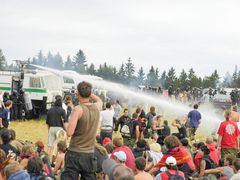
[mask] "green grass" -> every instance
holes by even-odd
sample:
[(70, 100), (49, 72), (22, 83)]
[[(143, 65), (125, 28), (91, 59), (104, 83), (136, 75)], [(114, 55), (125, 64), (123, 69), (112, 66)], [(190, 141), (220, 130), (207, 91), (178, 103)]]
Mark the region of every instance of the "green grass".
[[(48, 129), (44, 119), (40, 119), (42, 120), (29, 120), (18, 122), (20, 121), (11, 121), (9, 128), (13, 129), (16, 131), (16, 135), (17, 139), (25, 141), (27, 140), (32, 142), (34, 143), (39, 140), (42, 140), (44, 143), (46, 147), (47, 145), (48, 133)], [(209, 134), (205, 132), (204, 131), (204, 130), (200, 128), (197, 132), (196, 139), (199, 141), (205, 141), (206, 136), (210, 135)], [(172, 127), (170, 125), (172, 133), (175, 132), (177, 132), (177, 129)], [(114, 136), (118, 136), (120, 135), (119, 131), (118, 133), (112, 135)]]
[(11, 121), (11, 123), (9, 127), (10, 128), (16, 131), (16, 139), (23, 140), (25, 141), (26, 140), (30, 141), (34, 143), (39, 140), (42, 140), (46, 146), (47, 144), (48, 132), (48, 128), (46, 124), (45, 120), (41, 119), (43, 120), (29, 120), (18, 122), (20, 121)]

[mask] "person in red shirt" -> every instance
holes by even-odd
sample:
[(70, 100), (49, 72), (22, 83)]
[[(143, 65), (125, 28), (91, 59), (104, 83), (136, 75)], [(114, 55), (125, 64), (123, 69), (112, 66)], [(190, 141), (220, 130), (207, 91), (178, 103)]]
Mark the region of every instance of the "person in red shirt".
[(211, 137), (207, 137), (206, 140), (206, 145), (209, 149), (210, 151), (209, 155), (216, 165), (220, 164), (219, 163), (219, 153), (215, 146), (214, 141), (213, 143), (213, 138)]
[(226, 120), (220, 124), (220, 126), (218, 130), (218, 147), (220, 151), (221, 149), (221, 158), (224, 159), (225, 155), (228, 154), (236, 154), (238, 149), (239, 149), (239, 140), (238, 142), (239, 136), (239, 130), (235, 121), (230, 120), (231, 115), (231, 111), (230, 110), (226, 110), (224, 114)]
[(195, 166), (191, 155), (187, 149), (185, 147), (181, 146), (181, 144), (177, 137), (172, 135), (169, 135), (171, 136), (167, 136), (164, 140), (164, 143), (166, 146), (168, 150), (168, 152), (164, 154), (160, 161), (155, 165), (153, 169), (151, 169), (150, 174), (153, 174), (161, 168), (166, 166), (166, 159), (170, 156), (174, 157), (176, 159), (177, 165), (179, 169), (180, 170), (184, 172), (186, 176), (187, 176), (191, 175), (194, 171), (195, 170)]
[(170, 176), (175, 176), (175, 178), (181, 180), (185, 180), (185, 176), (183, 172), (178, 170), (177, 163), (176, 159), (174, 157), (170, 156), (166, 159), (165, 163), (166, 165), (166, 171), (159, 173), (155, 178), (155, 180), (166, 180), (170, 179)]
[(113, 142), (114, 149), (111, 156), (109, 157), (112, 159), (116, 159), (115, 155), (113, 154), (116, 152), (122, 151), (126, 154), (126, 158), (125, 165), (129, 168), (133, 170), (135, 170), (135, 158), (130, 148), (126, 146), (124, 146), (123, 142), (123, 138), (118, 136), (116, 137), (114, 137)]

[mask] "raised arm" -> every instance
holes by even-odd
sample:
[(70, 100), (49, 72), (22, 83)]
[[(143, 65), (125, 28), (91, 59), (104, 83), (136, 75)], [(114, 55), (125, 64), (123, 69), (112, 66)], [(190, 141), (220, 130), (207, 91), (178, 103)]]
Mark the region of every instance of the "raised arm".
[(83, 111), (82, 107), (79, 104), (77, 107), (76, 105), (72, 112), (69, 118), (69, 121), (65, 123), (64, 122), (64, 127), (66, 131), (68, 136), (72, 136), (75, 130), (78, 120), (81, 118)]
[(100, 112), (102, 109), (103, 103), (101, 99), (97, 96), (95, 94), (91, 94), (90, 99), (91, 99), (95, 102), (94, 103), (97, 107)]

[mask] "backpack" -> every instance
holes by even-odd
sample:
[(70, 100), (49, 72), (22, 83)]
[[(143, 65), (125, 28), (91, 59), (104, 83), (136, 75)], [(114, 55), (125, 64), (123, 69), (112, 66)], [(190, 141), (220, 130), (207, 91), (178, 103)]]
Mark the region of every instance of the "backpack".
[(210, 157), (206, 156), (205, 155), (202, 159), (206, 161), (206, 163), (208, 163), (209, 164), (211, 169), (214, 169), (218, 167), (218, 165), (214, 163), (214, 162)]
[[(219, 166), (216, 164), (215, 164), (213, 160), (208, 156), (204, 156), (202, 159), (206, 161), (206, 164), (207, 162), (210, 166), (210, 169), (215, 169)], [(217, 179), (221, 176), (220, 175), (219, 173), (214, 173), (216, 174), (210, 174), (216, 177)]]
[(123, 137), (130, 138), (133, 136), (133, 122), (134, 121), (130, 120), (126, 122), (125, 122), (121, 129), (121, 131), (120, 131)]
[(167, 171), (165, 172), (167, 175), (169, 180), (184, 180), (184, 177), (183, 177), (179, 175), (179, 171), (177, 169), (176, 174), (171, 174), (171, 173)]

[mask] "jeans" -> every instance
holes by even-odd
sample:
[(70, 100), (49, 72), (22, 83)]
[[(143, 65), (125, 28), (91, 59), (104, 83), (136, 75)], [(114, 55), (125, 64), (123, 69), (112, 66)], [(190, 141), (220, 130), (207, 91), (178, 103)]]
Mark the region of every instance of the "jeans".
[(111, 140), (112, 138), (112, 130), (101, 130), (100, 134), (102, 142), (104, 139), (104, 138), (109, 137)]
[(66, 155), (65, 156), (65, 166), (61, 176), (61, 180), (78, 180), (80, 174), (81, 178), (79, 179), (84, 180), (96, 180), (97, 160), (97, 159), (98, 158), (94, 157), (94, 153), (83, 153), (67, 151)]

